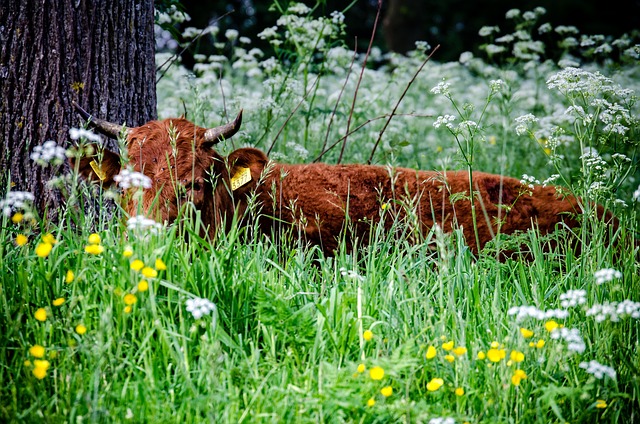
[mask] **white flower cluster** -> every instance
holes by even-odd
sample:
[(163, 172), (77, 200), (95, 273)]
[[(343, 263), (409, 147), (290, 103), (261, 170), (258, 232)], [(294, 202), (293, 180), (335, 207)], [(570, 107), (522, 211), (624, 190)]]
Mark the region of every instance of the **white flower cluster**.
[(583, 353), (586, 348), (586, 346), (580, 332), (577, 328), (569, 328), (563, 327), (561, 328), (557, 328), (552, 331), (550, 335), (551, 339), (558, 340), (564, 340), (567, 344), (567, 349), (571, 351), (579, 353)]
[(539, 121), (533, 114), (526, 114), (515, 118), (516, 127), (516, 131), (517, 135), (521, 135), (527, 132), (531, 123)]
[(29, 157), (38, 164), (45, 167), (51, 164), (54, 165), (59, 165), (64, 162), (66, 155), (66, 150), (62, 147), (57, 145), (55, 141), (51, 140), (47, 140), (43, 145), (34, 147), (33, 151)]
[(144, 231), (148, 230), (153, 233), (158, 233), (162, 230), (163, 226), (159, 223), (142, 215), (139, 215), (134, 217), (129, 218), (127, 222), (127, 226), (128, 230), (133, 231), (137, 230)]
[(569, 312), (565, 310), (561, 309), (555, 309), (544, 311), (540, 310), (533, 306), (517, 306), (509, 309), (507, 313), (510, 315), (516, 315), (516, 321), (519, 322), (527, 318), (533, 318), (539, 320), (545, 320), (553, 318), (560, 319), (564, 319), (569, 316)]
[(484, 26), (482, 27), (481, 27), (478, 34), (482, 37), (486, 37), (494, 33), (498, 33), (501, 29), (497, 26)]
[(521, 184), (528, 187), (529, 189), (533, 190), (535, 184), (540, 184), (540, 181), (535, 178), (535, 177), (527, 175), (528, 174), (523, 174), (522, 178), (520, 181)]
[(594, 273), (594, 277), (596, 282), (596, 284), (600, 285), (604, 283), (609, 282), (613, 280), (622, 278), (622, 273), (614, 269), (608, 268), (603, 269), (599, 270)]
[(436, 120), (433, 125), (436, 129), (443, 125), (452, 130), (453, 126), (452, 122), (456, 119), (456, 117), (452, 115), (446, 115), (442, 116), (439, 116)]
[(71, 128), (69, 131), (70, 138), (73, 140), (78, 140), (83, 138), (89, 141), (92, 141), (97, 143), (101, 142), (101, 137), (89, 130), (81, 128)]
[(455, 420), (453, 418), (449, 417), (434, 417), (436, 418), (431, 418), (428, 423), (429, 424), (455, 424)]
[(133, 171), (127, 169), (123, 169), (119, 174), (114, 177), (114, 181), (116, 181), (120, 187), (124, 189), (128, 189), (132, 187), (149, 189), (152, 185), (151, 179), (145, 175), (139, 172)]
[(195, 298), (193, 299), (188, 299), (186, 302), (186, 308), (188, 312), (190, 312), (195, 319), (199, 319), (204, 316), (208, 315), (217, 309), (214, 303), (207, 299), (201, 298)]
[(586, 290), (583, 290), (570, 290), (560, 296), (561, 306), (566, 309), (580, 305), (586, 303)]
[(586, 316), (594, 316), (595, 322), (602, 322), (608, 318), (611, 322), (618, 322), (621, 318), (630, 317), (636, 319), (640, 319), (640, 302), (636, 302), (629, 300), (625, 300), (619, 303), (617, 302), (607, 302), (603, 304), (596, 304), (586, 311)]
[(640, 184), (637, 189), (637, 190), (634, 191), (633, 196), (633, 200), (636, 201), (640, 202)]
[(5, 216), (10, 217), (13, 211), (24, 210), (30, 209), (32, 203), (35, 199), (33, 194), (29, 192), (19, 191), (8, 191), (6, 198), (0, 201), (0, 208)]
[(546, 82), (549, 89), (556, 89), (565, 95), (570, 94), (585, 95), (590, 98), (602, 93), (616, 93), (616, 88), (611, 79), (604, 76), (598, 72), (592, 73), (579, 68), (572, 67), (568, 67), (553, 75)]
[(440, 82), (434, 87), (429, 91), (434, 94), (441, 94), (446, 96), (449, 95), (449, 91), (450, 83), (448, 83), (444, 81)]
[(341, 268), (340, 269), (341, 275), (345, 277), (362, 281), (364, 281), (365, 278), (357, 273), (356, 271), (351, 270), (347, 270), (347, 269), (343, 267)]
[(606, 375), (612, 379), (616, 379), (616, 371), (611, 367), (606, 365), (600, 364), (598, 361), (592, 360), (588, 362), (581, 362), (578, 367), (585, 369), (587, 373), (591, 374), (597, 378), (602, 379)]

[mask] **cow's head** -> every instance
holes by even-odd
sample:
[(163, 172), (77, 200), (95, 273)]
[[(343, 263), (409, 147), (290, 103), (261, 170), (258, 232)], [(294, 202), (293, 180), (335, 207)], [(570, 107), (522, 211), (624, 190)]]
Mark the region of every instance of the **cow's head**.
[(192, 201), (197, 210), (207, 210), (206, 200), (211, 198), (216, 179), (229, 176), (229, 163), (212, 148), (215, 144), (234, 135), (241, 125), (242, 110), (234, 121), (222, 126), (208, 129), (200, 127), (183, 118), (166, 119), (161, 121), (152, 121), (138, 127), (129, 128), (96, 118), (74, 103), (77, 110), (96, 129), (103, 134), (113, 138), (124, 135), (126, 140), (127, 155), (124, 157), (117, 153), (93, 145), (94, 152), (87, 154), (81, 158), (78, 164), (72, 161), (72, 167), (77, 165), (81, 176), (94, 181), (99, 180), (106, 185), (114, 184), (114, 178), (125, 168), (143, 174), (151, 179), (151, 187), (142, 192), (141, 197), (130, 193), (124, 206), (126, 210), (131, 216), (142, 214), (160, 221), (172, 222), (178, 215), (180, 206), (186, 201)]

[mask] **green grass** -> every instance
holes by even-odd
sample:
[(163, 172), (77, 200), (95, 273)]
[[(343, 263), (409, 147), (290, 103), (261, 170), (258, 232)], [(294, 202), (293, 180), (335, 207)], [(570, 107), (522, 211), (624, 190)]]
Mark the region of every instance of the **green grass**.
[[(470, 65), (429, 63), (412, 85), (398, 112), (413, 115), (393, 118), (374, 162), (431, 169), (469, 168), (518, 176), (526, 173), (542, 180), (559, 172), (559, 182), (585, 199), (612, 206), (621, 222), (617, 233), (590, 215), (576, 231), (582, 241), (580, 252), (563, 233), (542, 237), (532, 231), (496, 243), (498, 247), (526, 245), (529, 254), (500, 261), (493, 247), (473, 258), (459, 231), (447, 235), (435, 230), (427, 236), (433, 243), (411, 243), (405, 221), (390, 233), (374, 226), (371, 239), (352, 252), (340, 250), (328, 258), (291, 235), (275, 243), (252, 225), (219, 235), (213, 242), (199, 238), (198, 217), (153, 233), (127, 230), (124, 215), (111, 205), (106, 192), (70, 178), (69, 204), (58, 224), (44, 222), (37, 214), (16, 222), (3, 215), (0, 236), (0, 420), (12, 422), (425, 422), (440, 417), (462, 422), (634, 422), (640, 410), (639, 316), (599, 320), (587, 311), (596, 305), (631, 300), (630, 309), (640, 314), (639, 253), (633, 239), (638, 231), (638, 205), (632, 194), (639, 181), (637, 167), (638, 108), (634, 99), (591, 87), (576, 95), (547, 88), (545, 81), (560, 68), (542, 60), (534, 69), (518, 62), (498, 67), (476, 58)], [(271, 75), (246, 77), (248, 62), (232, 67), (241, 55), (236, 45), (221, 82), (207, 74), (186, 80), (183, 68), (172, 68), (157, 87), (162, 117), (179, 114), (180, 96), (186, 100), (197, 123), (214, 125), (243, 106), (245, 115), (242, 132), (220, 148), (224, 151), (246, 144), (268, 149), (290, 112), (305, 101), (275, 140), (272, 157), (289, 162), (310, 161), (321, 151), (330, 121), (329, 143), (344, 135), (356, 81), (352, 74), (334, 116), (333, 110), (349, 66), (327, 55), (320, 74), (317, 63), (305, 63), (314, 47), (297, 46), (295, 64), (281, 60)], [(393, 57), (382, 69), (365, 71), (350, 128), (390, 112), (424, 58), (418, 51), (407, 58)], [(602, 122), (586, 126), (586, 117), (563, 118), (567, 106), (580, 105), (597, 117), (607, 108), (590, 104), (593, 98), (615, 100), (630, 111), (629, 131), (623, 136), (606, 132)], [(366, 162), (385, 120), (376, 120), (350, 136), (345, 151), (346, 162)], [(587, 64), (592, 79), (598, 71), (625, 87), (638, 89), (637, 66)], [(567, 317), (517, 320), (509, 309), (527, 305), (542, 311), (567, 310)], [(186, 308), (187, 299), (207, 298), (216, 306), (212, 313), (196, 320)], [(596, 378), (579, 365), (594, 360), (615, 369), (616, 377)], [(585, 289), (584, 304), (562, 308), (561, 294)], [(532, 112), (541, 120), (523, 132), (516, 131), (515, 118)], [(568, 330), (577, 330), (584, 349), (576, 352), (559, 335)], [(594, 273), (607, 267), (620, 271), (621, 277), (597, 285)], [(91, 233), (98, 233), (105, 251), (95, 254), (85, 252)], [(452, 130), (432, 128), (438, 115), (456, 115)], [(41, 258), (36, 252), (48, 232), (57, 240), (49, 254)], [(130, 267), (137, 258), (159, 274), (148, 278)], [(599, 169), (582, 153), (586, 147), (597, 148), (603, 163)], [(447, 97), (429, 92), (445, 77), (452, 84)], [(34, 345), (42, 346), (49, 368), (36, 367)], [(477, 132), (456, 127), (465, 119), (478, 122)], [(506, 85), (493, 93), (491, 79), (503, 78)], [(322, 159), (335, 164), (339, 146)], [(382, 379), (371, 378), (375, 366), (385, 370)], [(219, 87), (234, 88), (223, 101)], [(47, 312), (44, 322), (35, 318), (40, 307)], [(28, 237), (25, 246), (17, 246), (18, 234)], [(430, 346), (437, 350), (434, 358), (425, 357)], [(147, 280), (149, 289), (141, 292), (139, 281)], [(525, 379), (512, 379), (517, 370), (524, 372)], [(386, 398), (380, 390), (390, 387), (393, 393)], [(305, 62), (304, 73), (291, 72)], [(560, 136), (550, 123), (565, 131)], [(522, 328), (534, 334), (525, 339)]]

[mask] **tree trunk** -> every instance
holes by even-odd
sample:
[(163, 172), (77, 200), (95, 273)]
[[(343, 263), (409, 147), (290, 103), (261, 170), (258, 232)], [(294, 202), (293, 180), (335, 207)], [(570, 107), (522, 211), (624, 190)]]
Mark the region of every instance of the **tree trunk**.
[[(70, 146), (68, 129), (79, 126), (80, 120), (70, 103), (74, 100), (98, 117), (134, 125), (149, 121), (156, 117), (154, 19), (153, 0), (118, 0), (112, 1), (90, 0), (3, 0), (0, 12), (0, 198), (8, 189), (9, 180), (13, 189), (34, 193), (36, 209), (54, 219), (63, 200), (57, 192), (47, 186), (47, 180), (67, 170), (67, 165), (42, 168), (29, 158), (34, 147), (52, 139), (65, 148)], [(115, 143), (105, 139), (105, 144), (114, 149)]]
[(415, 49), (415, 42), (419, 40), (426, 40), (428, 35), (426, 14), (427, 15), (429, 11), (429, 3), (424, 0), (390, 0), (388, 6), (383, 22), (384, 37), (388, 48), (393, 51), (400, 53), (406, 53), (407, 51)]

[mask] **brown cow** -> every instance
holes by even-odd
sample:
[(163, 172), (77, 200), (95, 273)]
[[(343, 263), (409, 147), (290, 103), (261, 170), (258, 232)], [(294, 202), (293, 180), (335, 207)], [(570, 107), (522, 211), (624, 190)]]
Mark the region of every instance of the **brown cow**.
[[(399, 219), (414, 225), (414, 230), (423, 236), (437, 223), (446, 231), (460, 226), (471, 250), (476, 253), (498, 233), (509, 234), (535, 227), (543, 234), (551, 233), (562, 222), (570, 227), (578, 226), (576, 215), (582, 211), (580, 203), (575, 197), (561, 195), (555, 187), (536, 186), (531, 189), (514, 178), (478, 172), (473, 173), (477, 235), (474, 230), (469, 192), (469, 177), (467, 171), (438, 172), (380, 166), (311, 164), (295, 165), (272, 163), (262, 151), (251, 148), (241, 148), (224, 157), (212, 148), (218, 141), (232, 137), (238, 130), (241, 122), (241, 112), (234, 122), (212, 129), (199, 127), (183, 118), (149, 122), (139, 127), (126, 129), (129, 166), (151, 178), (152, 187), (144, 192), (140, 205), (133, 195), (125, 208), (130, 215), (145, 214), (157, 220), (171, 222), (177, 218), (181, 204), (188, 199), (201, 212), (202, 220), (212, 237), (222, 227), (228, 228), (236, 214), (243, 218), (251, 201), (259, 207), (258, 220), (260, 229), (268, 234), (287, 224), (312, 244), (319, 246), (329, 255), (338, 247), (340, 234), (348, 233), (345, 239), (349, 248), (354, 237), (361, 243), (368, 241), (372, 225), (383, 219), (385, 228), (390, 229), (394, 221)], [(110, 184), (123, 167), (120, 156), (114, 152), (104, 151), (99, 169), (93, 156), (82, 158), (79, 165), (80, 173), (88, 179), (97, 180), (96, 169), (105, 184)], [(117, 136), (124, 127), (91, 117), (88, 113), (76, 105), (81, 115), (101, 132), (112, 137)], [(604, 212), (598, 207), (600, 217)]]

